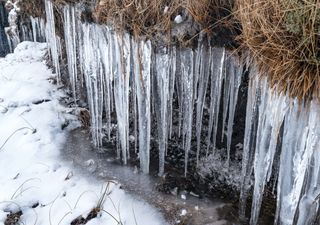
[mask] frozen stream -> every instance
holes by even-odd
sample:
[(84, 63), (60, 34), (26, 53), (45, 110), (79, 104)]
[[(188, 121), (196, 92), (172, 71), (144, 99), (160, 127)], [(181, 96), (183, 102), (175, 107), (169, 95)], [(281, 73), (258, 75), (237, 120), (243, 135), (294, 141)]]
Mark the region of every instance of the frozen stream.
[(135, 196), (144, 200), (158, 208), (165, 216), (171, 224), (208, 225), (230, 225), (235, 223), (224, 219), (222, 214), (226, 214), (231, 205), (219, 200), (200, 199), (196, 197), (186, 194), (184, 199), (184, 195), (173, 195), (161, 193), (155, 189), (156, 184), (159, 183), (161, 178), (143, 174), (138, 172), (130, 166), (124, 166), (119, 164), (112, 155), (105, 153), (98, 153), (93, 150), (89, 133), (85, 130), (78, 129), (71, 132), (68, 137), (64, 149), (63, 147), (65, 160), (72, 161), (76, 169), (89, 176), (93, 175), (99, 179), (106, 180), (115, 180), (121, 183), (124, 189)]

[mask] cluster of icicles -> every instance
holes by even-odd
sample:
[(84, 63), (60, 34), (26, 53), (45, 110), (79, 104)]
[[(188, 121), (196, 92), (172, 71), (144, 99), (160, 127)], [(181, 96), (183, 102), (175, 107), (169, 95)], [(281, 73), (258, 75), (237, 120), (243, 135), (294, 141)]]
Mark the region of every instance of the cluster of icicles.
[[(92, 127), (93, 141), (96, 146), (101, 146), (103, 135), (110, 139), (111, 127), (111, 114), (115, 112), (117, 119), (118, 138), (120, 146), (118, 150), (118, 155), (125, 164), (130, 157), (129, 144), (130, 135), (134, 136), (138, 147), (141, 168), (143, 172), (148, 173), (149, 169), (151, 129), (152, 117), (156, 117), (157, 135), (159, 146), (159, 173), (163, 174), (168, 141), (174, 133), (182, 140), (182, 145), (185, 152), (185, 173), (187, 173), (188, 156), (191, 148), (191, 140), (193, 133), (193, 124), (196, 123), (197, 146), (197, 157), (198, 161), (202, 150), (200, 141), (202, 134), (208, 136), (207, 145), (212, 147), (211, 139), (215, 141), (215, 134), (217, 133), (218, 117), (219, 108), (223, 81), (225, 82), (224, 119), (227, 124), (228, 153), (230, 152), (232, 127), (239, 87), (241, 82), (242, 68), (234, 57), (230, 57), (223, 48), (211, 48), (205, 41), (200, 43), (196, 50), (171, 47), (161, 47), (155, 48), (150, 41), (136, 41), (127, 33), (119, 34), (113, 31), (110, 27), (93, 24), (82, 23), (78, 20), (77, 11), (74, 7), (66, 6), (64, 10), (64, 28), (69, 75), (73, 93), (76, 99), (81, 79), (85, 81), (88, 101), (92, 119)], [(208, 86), (211, 86), (210, 121), (211, 126), (205, 134), (202, 128), (202, 120)], [(54, 63), (59, 61), (59, 47), (51, 42), (60, 43), (53, 35), (49, 41), (51, 45), (55, 47), (51, 49)], [(173, 95), (178, 97), (179, 118), (173, 118)], [(130, 134), (129, 121), (134, 121), (132, 134)], [(177, 126), (173, 126), (173, 120), (179, 121)], [(47, 18), (52, 18), (51, 11), (47, 13)], [(206, 151), (207, 155), (211, 149), (207, 148)], [(51, 29), (46, 29), (52, 34)]]
[[(135, 136), (142, 172), (149, 173), (151, 127), (152, 117), (156, 117), (157, 137), (159, 149), (159, 173), (163, 175), (168, 142), (175, 132), (182, 140), (182, 146), (185, 152), (185, 172), (187, 173), (189, 152), (191, 148), (191, 140), (195, 133), (197, 144), (197, 157), (211, 153), (215, 147), (219, 119), (223, 121), (223, 131), (226, 135), (227, 143), (226, 155), (229, 161), (235, 111), (243, 68), (236, 58), (222, 48), (211, 47), (206, 41), (201, 41), (195, 50), (185, 48), (153, 46), (149, 41), (136, 41), (128, 34), (117, 34), (110, 27), (80, 22), (77, 7), (64, 6), (64, 23), (65, 43), (71, 87), (75, 100), (80, 87), (84, 82), (91, 115), (93, 141), (96, 146), (102, 145), (102, 137), (110, 138), (111, 114), (116, 113), (119, 146), (117, 153), (125, 164), (130, 157), (129, 144), (130, 135)], [(302, 225), (313, 224), (319, 209), (320, 179), (320, 122), (320, 105), (314, 101), (307, 105), (271, 91), (266, 80), (257, 76), (257, 72), (253, 66), (249, 71), (250, 75), (247, 104), (245, 134), (241, 177), (242, 179), (240, 216), (245, 216), (245, 205), (248, 194), (253, 186), (253, 199), (250, 224), (257, 225), (265, 186), (272, 178), (277, 192), (277, 205), (275, 224), (292, 225)], [(40, 19), (32, 19), (33, 36), (41, 36), (45, 32), (56, 73), (60, 77), (59, 63), (61, 55), (61, 40), (56, 36), (52, 2), (46, 0), (46, 27)], [(204, 130), (202, 121), (204, 110), (209, 111), (209, 124)], [(178, 118), (173, 118), (173, 97), (177, 97), (178, 107)], [(133, 113), (133, 134), (130, 134), (129, 121)], [(207, 137), (206, 146), (200, 141), (203, 136)], [(210, 96), (209, 104), (205, 101), (206, 96)], [(219, 111), (223, 111), (222, 118), (219, 118)], [(173, 120), (178, 121), (177, 125), (173, 125)]]

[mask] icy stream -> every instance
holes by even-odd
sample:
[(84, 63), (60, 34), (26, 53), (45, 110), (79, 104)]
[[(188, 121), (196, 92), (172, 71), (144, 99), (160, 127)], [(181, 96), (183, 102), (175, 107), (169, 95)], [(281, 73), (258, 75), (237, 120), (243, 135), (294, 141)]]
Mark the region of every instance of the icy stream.
[[(159, 162), (159, 174), (164, 175), (169, 143), (175, 142), (179, 147), (176, 151), (183, 151), (186, 177), (192, 161), (198, 164), (200, 160), (215, 152), (216, 147), (221, 140), (226, 142), (226, 167), (233, 158), (233, 128), (237, 106), (240, 101), (238, 95), (244, 72), (244, 66), (240, 63), (238, 58), (223, 48), (211, 47), (206, 38), (200, 37), (199, 45), (192, 49), (175, 46), (156, 46), (147, 40), (136, 40), (126, 33), (119, 34), (109, 27), (80, 21), (81, 8), (66, 5), (63, 11), (64, 44), (56, 34), (53, 8), (50, 0), (46, 0), (46, 36), (51, 52), (52, 61), (59, 80), (61, 79), (60, 62), (64, 49), (67, 57), (68, 77), (75, 102), (80, 99), (80, 92), (85, 87), (87, 100), (91, 115), (91, 130), (93, 142), (98, 149), (105, 142), (117, 140), (116, 154), (125, 164), (137, 151), (140, 161), (140, 168), (145, 173), (149, 173), (151, 148), (151, 142), (157, 143)], [(267, 186), (273, 186), (274, 193), (277, 197), (275, 224), (288, 225), (318, 224), (320, 184), (320, 157), (319, 153), (320, 131), (320, 106), (318, 102), (304, 103), (273, 92), (264, 78), (259, 78), (255, 67), (251, 64), (248, 73), (250, 73), (244, 135), (241, 176), (240, 217), (249, 217), (245, 213), (247, 198), (253, 194), (250, 224), (254, 225), (258, 224), (264, 192)], [(33, 33), (43, 34), (43, 26), (41, 20), (32, 20)], [(134, 140), (134, 148), (130, 144), (130, 140)]]

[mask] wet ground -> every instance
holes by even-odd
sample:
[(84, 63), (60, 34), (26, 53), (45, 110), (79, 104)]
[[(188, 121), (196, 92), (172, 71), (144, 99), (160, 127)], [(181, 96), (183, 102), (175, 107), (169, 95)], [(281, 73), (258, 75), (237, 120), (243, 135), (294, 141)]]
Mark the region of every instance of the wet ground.
[(100, 180), (115, 180), (120, 183), (123, 189), (138, 199), (141, 199), (156, 207), (163, 213), (170, 224), (197, 225), (232, 225), (237, 223), (231, 221), (227, 221), (226, 218), (231, 218), (229, 215), (233, 213), (233, 209), (232, 205), (219, 199), (214, 200), (210, 200), (206, 198), (200, 198), (194, 194), (182, 191), (177, 192), (174, 188), (171, 194), (166, 194), (158, 191), (156, 187), (160, 183), (162, 178), (156, 176), (146, 175), (139, 172), (137, 168), (130, 166), (122, 166), (114, 157), (114, 151), (110, 150), (111, 153), (106, 153), (106, 150), (100, 152), (92, 148), (90, 140), (90, 136), (87, 130), (78, 129), (71, 132), (68, 137), (64, 149), (64, 158), (69, 161), (72, 161), (76, 169), (80, 170), (80, 172), (91, 176), (93, 175)]

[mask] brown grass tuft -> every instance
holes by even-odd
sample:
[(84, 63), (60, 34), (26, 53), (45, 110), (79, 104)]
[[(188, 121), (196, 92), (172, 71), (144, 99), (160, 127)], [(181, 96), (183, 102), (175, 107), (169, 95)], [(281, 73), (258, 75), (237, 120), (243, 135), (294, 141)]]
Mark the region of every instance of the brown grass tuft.
[(122, 30), (127, 30), (138, 36), (142, 35), (151, 36), (158, 32), (164, 33), (170, 30), (171, 21), (171, 17), (179, 10), (181, 10), (181, 6), (180, 1), (175, 0), (171, 1), (165, 0), (124, 0), (120, 1), (116, 0), (100, 0), (96, 7), (95, 18), (97, 22), (101, 23), (110, 24), (116, 28)]
[[(211, 33), (215, 26), (214, 25), (220, 22), (226, 15), (230, 15), (230, 10), (232, 6), (231, 2), (219, 0), (100, 0), (96, 6), (94, 15), (95, 19), (98, 23), (110, 24), (115, 28), (119, 30), (125, 30), (131, 32), (136, 37), (144, 36), (150, 39), (155, 39), (160, 36), (170, 36), (172, 29), (178, 25), (174, 23), (175, 17), (180, 14), (184, 16), (186, 21), (193, 21), (201, 28), (196, 32), (204, 31), (209, 34)], [(194, 37), (186, 37), (191, 39)]]
[(240, 37), (240, 40), (246, 48), (250, 49), (254, 59), (257, 63), (262, 74), (267, 74), (271, 85), (279, 91), (284, 93), (288, 93), (290, 97), (296, 97), (301, 100), (308, 100), (320, 97), (320, 0), (239, 0), (236, 2), (237, 10), (236, 14), (241, 23), (243, 31)]
[(25, 16), (41, 17), (45, 17), (45, 12), (43, 0), (21, 0), (23, 1), (19, 1), (18, 6), (20, 9), (20, 15)]

